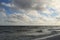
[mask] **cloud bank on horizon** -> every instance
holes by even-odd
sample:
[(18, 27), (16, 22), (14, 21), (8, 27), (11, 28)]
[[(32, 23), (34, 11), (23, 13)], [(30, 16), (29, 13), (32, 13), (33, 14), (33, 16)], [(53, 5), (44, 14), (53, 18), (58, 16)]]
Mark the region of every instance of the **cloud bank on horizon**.
[(45, 0), (47, 1), (41, 0), (43, 1), (39, 0), (0, 0), (0, 25), (59, 25), (60, 23), (60, 13), (59, 15), (60, 11), (60, 7), (59, 2), (60, 4), (60, 0)]

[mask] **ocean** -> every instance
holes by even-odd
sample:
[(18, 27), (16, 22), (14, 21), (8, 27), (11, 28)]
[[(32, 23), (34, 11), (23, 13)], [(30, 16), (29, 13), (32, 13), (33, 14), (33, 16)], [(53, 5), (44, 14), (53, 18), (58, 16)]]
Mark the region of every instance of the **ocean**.
[(44, 26), (46, 27), (40, 26), (41, 27), (37, 26), (34, 26), (36, 27), (30, 26), (20, 27), (14, 26), (16, 27), (11, 26), (13, 27), (8, 26), (10, 27), (0, 27), (0, 40), (34, 40), (38, 38), (42, 38), (45, 37), (59, 33), (55, 31), (50, 31), (47, 29), (52, 29), (54, 27), (48, 27)]

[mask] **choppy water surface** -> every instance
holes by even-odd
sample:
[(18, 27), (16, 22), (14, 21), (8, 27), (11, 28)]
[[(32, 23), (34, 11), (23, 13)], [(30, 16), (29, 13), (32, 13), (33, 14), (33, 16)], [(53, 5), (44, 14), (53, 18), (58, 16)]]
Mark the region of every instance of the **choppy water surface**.
[(54, 31), (55, 32), (47, 30), (53, 28), (51, 27), (0, 27), (0, 40), (34, 40), (38, 38), (41, 38), (46, 37), (52, 35), (59, 33)]

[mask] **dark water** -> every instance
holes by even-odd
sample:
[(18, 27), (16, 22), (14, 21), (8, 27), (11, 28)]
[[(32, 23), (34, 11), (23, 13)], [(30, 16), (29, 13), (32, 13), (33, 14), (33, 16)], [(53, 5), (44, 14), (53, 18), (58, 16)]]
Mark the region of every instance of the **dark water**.
[[(37, 38), (41, 38), (46, 36), (53, 35), (52, 33), (45, 33), (40, 29), (44, 29), (46, 27), (0, 27), (0, 40), (32, 40)], [(49, 28), (49, 27), (48, 26), (48, 28)], [(55, 34), (56, 34), (56, 33), (55, 32)]]
[(60, 40), (60, 35), (50, 38), (44, 39), (45, 40)]

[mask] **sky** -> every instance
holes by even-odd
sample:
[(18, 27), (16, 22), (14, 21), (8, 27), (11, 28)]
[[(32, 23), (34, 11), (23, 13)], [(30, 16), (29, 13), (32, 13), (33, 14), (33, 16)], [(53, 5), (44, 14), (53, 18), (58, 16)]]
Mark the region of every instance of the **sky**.
[(43, 1), (45, 0), (40, 1), (42, 0), (0, 0), (0, 25), (59, 25), (60, 23), (60, 13), (59, 15), (60, 11), (60, 3), (59, 5), (60, 1), (60, 0), (49, 0)]

